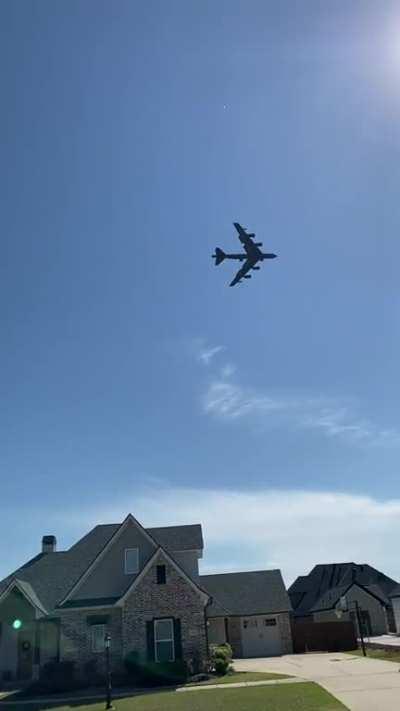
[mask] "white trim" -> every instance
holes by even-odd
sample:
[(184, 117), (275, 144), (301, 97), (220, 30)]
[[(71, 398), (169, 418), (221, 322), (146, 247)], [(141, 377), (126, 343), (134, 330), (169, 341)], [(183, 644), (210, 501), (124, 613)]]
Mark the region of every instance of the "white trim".
[[(124, 571), (125, 575), (135, 575), (139, 572), (140, 566), (139, 548), (137, 547), (133, 547), (135, 548), (126, 548), (124, 551)], [(137, 558), (135, 570), (128, 570), (127, 559), (128, 558), (127, 554), (135, 550)]]
[(58, 603), (58, 607), (62, 606), (66, 601), (70, 599), (86, 580), (92, 571), (103, 558), (113, 544), (120, 536), (128, 523), (133, 523), (156, 549), (158, 545), (152, 537), (130, 513), (128, 515), (111, 537), (86, 570), (71, 588), (64, 598)]
[(161, 554), (177, 571), (193, 589), (196, 592), (203, 598), (205, 604), (209, 601), (210, 595), (200, 588), (186, 573), (169, 555), (164, 549), (160, 546), (139, 573), (131, 584), (130, 584), (125, 592), (115, 604), (117, 606), (123, 606), (126, 599), (135, 588), (150, 569), (154, 563)]
[[(172, 642), (172, 659), (167, 661), (175, 662), (175, 637), (174, 622), (174, 618), (158, 618), (154, 620), (154, 655), (155, 661), (159, 664), (159, 660), (157, 657), (157, 643), (164, 642)], [(157, 639), (156, 632), (157, 627), (157, 623), (162, 622), (171, 622), (171, 630), (172, 636), (169, 638), (161, 639)]]
[[(45, 616), (49, 614), (37, 597), (38, 604), (35, 602), (21, 584), (27, 581), (20, 581), (14, 578), (7, 587), (0, 595), (0, 604), (10, 593), (16, 587), (19, 591), (32, 606), (37, 611), (43, 614), (38, 616)], [(27, 584), (31, 587), (29, 583), (25, 583)]]

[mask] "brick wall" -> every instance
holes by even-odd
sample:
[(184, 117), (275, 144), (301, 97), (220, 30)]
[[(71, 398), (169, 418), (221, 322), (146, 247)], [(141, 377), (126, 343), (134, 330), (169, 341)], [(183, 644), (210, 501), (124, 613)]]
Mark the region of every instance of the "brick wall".
[[(111, 665), (113, 671), (120, 672), (124, 670), (124, 658), (129, 652), (136, 651), (143, 660), (147, 660), (147, 646), (146, 621), (169, 616), (181, 620), (182, 653), (184, 661), (202, 664), (207, 657), (207, 647), (204, 608), (205, 601), (193, 588), (174, 566), (160, 553), (146, 574), (125, 601), (122, 607), (96, 609), (92, 612), (83, 610), (70, 610), (60, 612), (61, 629), (60, 650), (60, 660), (74, 660), (79, 674), (83, 674), (86, 662), (96, 658), (99, 672), (105, 669), (105, 653), (93, 653), (91, 645), (91, 627), (88, 623), (88, 616), (109, 616), (107, 630), (111, 636)], [(156, 566), (160, 564), (166, 565), (166, 584), (156, 584)]]
[[(197, 658), (201, 664), (207, 657), (206, 628), (204, 614), (204, 606), (205, 602), (173, 565), (171, 565), (161, 552), (150, 568), (129, 597), (125, 601), (122, 615), (123, 625), (123, 655), (131, 651), (137, 651), (143, 660), (147, 658), (146, 622), (151, 621), (155, 618), (171, 617), (180, 619), (181, 623), (182, 651), (183, 659), (189, 662)], [(156, 566), (160, 564), (166, 565), (166, 584), (157, 585), (156, 576)]]
[(105, 653), (96, 653), (92, 651), (91, 642), (91, 626), (88, 622), (88, 618), (92, 615), (100, 615), (109, 616), (107, 630), (111, 636), (110, 657), (112, 671), (122, 671), (123, 666), (122, 647), (122, 631), (121, 624), (122, 616), (120, 608), (106, 608), (93, 611), (76, 610), (64, 611), (60, 614), (61, 624), (60, 653), (60, 661), (70, 660), (75, 662), (78, 673), (84, 674), (84, 666), (89, 660), (96, 659), (99, 672), (105, 671)]

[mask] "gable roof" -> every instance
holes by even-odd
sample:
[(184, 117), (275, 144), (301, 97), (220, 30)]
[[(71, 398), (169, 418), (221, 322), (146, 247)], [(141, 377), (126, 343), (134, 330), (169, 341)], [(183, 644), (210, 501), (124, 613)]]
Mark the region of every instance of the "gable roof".
[(130, 584), (118, 601), (116, 605), (121, 605), (127, 597), (136, 587), (140, 583), (156, 560), (160, 557), (166, 559), (168, 563), (174, 567), (185, 580), (203, 599), (205, 604), (209, 600), (210, 596), (203, 588), (199, 586), (165, 550), (159, 547), (140, 572)]
[(150, 534), (154, 540), (158, 542), (160, 546), (171, 553), (192, 550), (197, 550), (202, 551), (204, 547), (202, 532), (202, 528), (200, 524), (150, 528), (146, 529)]
[(12, 578), (9, 583), (7, 587), (3, 589), (0, 595), (0, 603), (5, 598), (16, 588), (20, 591), (29, 603), (42, 615), (47, 615), (47, 610), (37, 596), (35, 592), (30, 584), (24, 581), (17, 578)]
[(285, 587), (280, 570), (271, 570), (267, 571), (258, 571), (205, 575), (200, 575), (200, 584), (212, 597), (212, 603), (207, 609), (207, 617), (214, 617), (225, 615), (236, 616), (260, 614), (268, 614), (291, 611), (291, 605)]
[(157, 545), (151, 536), (131, 514), (128, 514), (124, 521), (120, 525), (111, 535), (103, 547), (98, 553), (83, 573), (72, 586), (60, 602), (58, 606), (60, 607), (76, 593), (97, 565), (99, 565), (103, 558), (128, 525), (131, 524), (138, 528), (141, 532), (150, 542), (156, 549)]
[(320, 564), (315, 566), (308, 575), (298, 577), (290, 587), (288, 591), (295, 615), (297, 616), (310, 614), (322, 597), (329, 591), (339, 587), (350, 587), (351, 583), (356, 583), (366, 588), (374, 588), (374, 594), (388, 600), (390, 591), (396, 586), (396, 582), (378, 570), (367, 564), (356, 564), (352, 562), (335, 564)]
[(364, 586), (356, 582), (357, 583), (351, 583), (346, 586), (340, 586), (330, 589), (325, 593), (321, 597), (315, 604), (311, 610), (311, 612), (318, 612), (333, 609), (336, 605), (342, 596), (346, 595), (352, 587), (358, 587), (376, 599), (381, 603), (386, 605), (389, 604), (389, 600), (380, 590), (378, 586), (370, 585), (372, 586)]
[[(72, 546), (69, 550), (46, 553), (40, 553), (20, 567), (0, 582), (0, 594), (7, 588), (13, 578), (27, 582), (35, 592), (39, 599), (50, 614), (56, 607), (59, 602), (65, 598), (68, 592), (85, 572), (122, 524), (118, 524), (101, 524), (96, 526)], [(181, 547), (184, 543), (186, 533), (190, 534), (190, 549), (202, 549), (201, 525), (196, 524), (192, 526), (176, 526), (151, 529), (146, 529), (149, 536), (155, 540), (157, 547), (161, 544), (164, 548), (162, 541), (167, 541), (166, 550), (173, 555), (175, 545), (179, 545), (179, 550), (186, 550)], [(173, 533), (169, 533), (169, 528), (174, 529)], [(180, 533), (177, 529), (183, 529)]]

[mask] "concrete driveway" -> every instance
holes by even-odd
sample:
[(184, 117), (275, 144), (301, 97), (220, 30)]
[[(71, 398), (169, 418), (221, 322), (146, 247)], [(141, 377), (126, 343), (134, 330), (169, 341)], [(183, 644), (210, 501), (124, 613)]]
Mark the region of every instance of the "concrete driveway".
[(318, 683), (337, 698), (352, 711), (395, 711), (400, 708), (400, 680), (399, 665), (396, 663), (347, 655), (342, 653), (320, 653), (312, 654), (287, 655), (282, 657), (272, 658), (234, 660), (234, 668), (239, 671), (263, 671), (289, 674)]

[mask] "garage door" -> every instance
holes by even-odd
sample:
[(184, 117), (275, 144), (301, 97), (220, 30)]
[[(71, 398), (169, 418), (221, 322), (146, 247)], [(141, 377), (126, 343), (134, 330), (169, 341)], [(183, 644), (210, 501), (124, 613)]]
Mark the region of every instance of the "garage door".
[(242, 618), (241, 622), (242, 630), (242, 644), (244, 657), (259, 657), (280, 655), (282, 652), (282, 645), (279, 627), (277, 617), (267, 616), (253, 616)]

